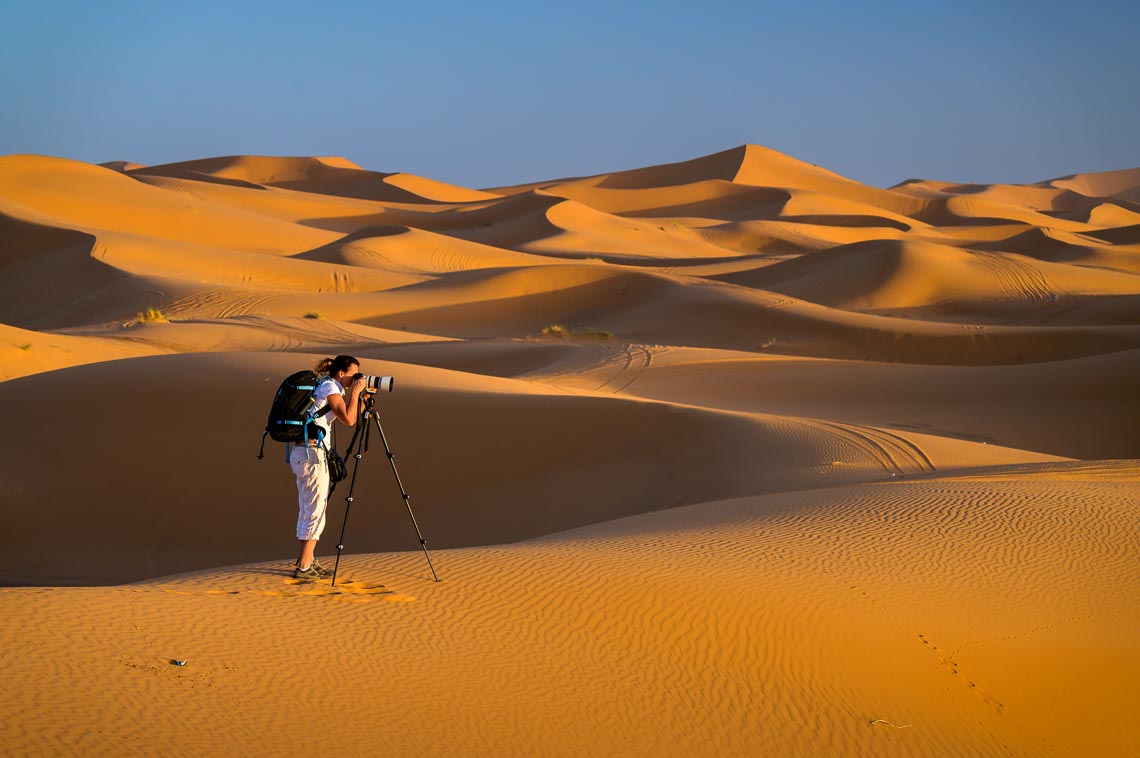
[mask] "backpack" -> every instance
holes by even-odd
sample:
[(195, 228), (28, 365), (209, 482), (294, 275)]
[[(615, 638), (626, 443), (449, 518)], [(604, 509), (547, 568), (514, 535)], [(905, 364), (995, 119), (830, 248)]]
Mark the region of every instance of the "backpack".
[(262, 438), (259, 460), (264, 457), (264, 444), (267, 435), (277, 442), (307, 444), (309, 439), (323, 440), (326, 431), (313, 421), (328, 411), (328, 404), (319, 409), (313, 409), (315, 391), (321, 380), (320, 376), (312, 370), (303, 370), (295, 373), (286, 378), (279, 387), (273, 401)]

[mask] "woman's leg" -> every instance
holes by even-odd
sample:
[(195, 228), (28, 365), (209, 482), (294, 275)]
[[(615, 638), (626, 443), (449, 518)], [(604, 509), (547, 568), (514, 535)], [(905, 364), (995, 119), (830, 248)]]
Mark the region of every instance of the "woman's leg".
[(329, 480), (327, 464), (324, 457), (319, 450), (309, 448), (299, 447), (293, 450), (290, 457), (290, 464), (297, 478), (298, 500), (297, 538), (299, 542), (298, 567), (308, 568), (314, 560), (316, 544), (323, 530), (329, 489)]
[(306, 569), (311, 566), (315, 558), (315, 548), (318, 540), (313, 539), (307, 540), (299, 540), (300, 548), (300, 552), (297, 561), (297, 566)]

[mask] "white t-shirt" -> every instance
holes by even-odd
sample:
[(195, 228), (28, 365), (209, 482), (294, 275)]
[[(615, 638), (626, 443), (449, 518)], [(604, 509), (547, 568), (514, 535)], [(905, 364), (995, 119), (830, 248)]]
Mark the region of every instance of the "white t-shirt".
[[(339, 394), (343, 396), (345, 391), (342, 385), (333, 378), (326, 376), (320, 380), (314, 394), (314, 401), (313, 408), (317, 410), (326, 405), (328, 397), (333, 394)], [(326, 449), (331, 448), (331, 441), (332, 425), (335, 419), (335, 414), (331, 408), (326, 412), (313, 420), (315, 424), (325, 430), (325, 434), (321, 446)]]

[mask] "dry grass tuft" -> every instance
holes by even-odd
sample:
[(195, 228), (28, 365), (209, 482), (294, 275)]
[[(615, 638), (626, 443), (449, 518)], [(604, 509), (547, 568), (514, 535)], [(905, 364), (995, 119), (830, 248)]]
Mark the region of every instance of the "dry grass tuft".
[(614, 335), (610, 332), (592, 327), (588, 327), (580, 329), (569, 328), (561, 324), (553, 324), (542, 329), (542, 336), (562, 338), (567, 337), (591, 337), (603, 339), (612, 339)]
[(135, 323), (141, 324), (164, 323), (168, 323), (169, 321), (163, 312), (157, 309), (148, 307), (145, 311), (141, 312), (136, 316)]

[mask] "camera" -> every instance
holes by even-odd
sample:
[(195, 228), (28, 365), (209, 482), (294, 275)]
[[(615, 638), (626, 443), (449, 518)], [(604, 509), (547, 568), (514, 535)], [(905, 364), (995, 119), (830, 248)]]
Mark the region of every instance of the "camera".
[(353, 381), (362, 378), (366, 381), (364, 390), (367, 392), (387, 391), (391, 392), (394, 388), (394, 377), (390, 376), (374, 376), (358, 373), (353, 376)]

